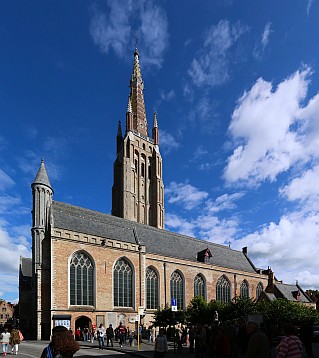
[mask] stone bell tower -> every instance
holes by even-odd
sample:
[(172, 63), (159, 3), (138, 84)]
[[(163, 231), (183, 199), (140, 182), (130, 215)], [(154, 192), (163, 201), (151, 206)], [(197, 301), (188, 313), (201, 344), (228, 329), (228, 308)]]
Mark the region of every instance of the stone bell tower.
[(144, 83), (142, 79), (140, 67), (138, 50), (136, 49), (134, 53), (134, 62), (133, 71), (130, 82), (130, 91), (126, 115), (126, 129), (123, 137), (121, 123), (118, 124), (117, 139), (117, 156), (114, 162), (114, 180), (112, 190), (112, 215), (120, 217), (159, 228), (164, 228), (164, 188), (162, 176), (162, 160), (159, 149), (159, 135), (156, 111), (154, 114), (152, 132), (152, 137), (149, 137), (148, 130), (144, 99)]

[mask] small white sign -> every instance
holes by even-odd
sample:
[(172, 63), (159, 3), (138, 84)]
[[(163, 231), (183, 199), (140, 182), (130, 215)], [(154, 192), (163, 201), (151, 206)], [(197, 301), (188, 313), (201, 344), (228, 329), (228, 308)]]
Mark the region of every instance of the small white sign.
[(141, 315), (139, 316), (144, 315), (144, 307), (140, 306), (139, 308), (138, 306), (138, 314)]
[(177, 306), (171, 306), (171, 311), (177, 311)]

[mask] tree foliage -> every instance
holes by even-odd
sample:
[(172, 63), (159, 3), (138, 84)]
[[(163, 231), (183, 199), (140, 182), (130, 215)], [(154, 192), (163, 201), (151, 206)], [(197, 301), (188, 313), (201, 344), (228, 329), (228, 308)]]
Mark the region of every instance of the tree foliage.
[(262, 314), (264, 318), (265, 323), (272, 324), (279, 324), (283, 322), (290, 322), (298, 325), (305, 321), (311, 321), (315, 323), (319, 323), (319, 313), (314, 309), (296, 302), (292, 302), (285, 299), (277, 299), (271, 302), (267, 302), (263, 301), (255, 303), (254, 300), (238, 298), (226, 304), (221, 303), (213, 300), (207, 303), (202, 297), (198, 296), (193, 298), (189, 305), (185, 311), (181, 310), (175, 313), (175, 321), (172, 312), (168, 307), (157, 311), (154, 316), (154, 324), (157, 326), (169, 326), (175, 323), (210, 324), (213, 322), (215, 311), (218, 311), (219, 321), (224, 321), (237, 319), (241, 317), (248, 317), (249, 315)]

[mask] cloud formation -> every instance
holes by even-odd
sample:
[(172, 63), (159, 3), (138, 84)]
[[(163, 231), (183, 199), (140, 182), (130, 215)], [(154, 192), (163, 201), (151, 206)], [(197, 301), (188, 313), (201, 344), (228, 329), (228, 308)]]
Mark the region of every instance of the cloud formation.
[(319, 102), (317, 96), (310, 100), (307, 105), (303, 107), (309, 84), (310, 68), (306, 67), (297, 71), (279, 84), (274, 91), (271, 83), (259, 78), (250, 90), (239, 99), (237, 106), (233, 113), (229, 128), (229, 132), (236, 146), (232, 155), (228, 158), (228, 162), (224, 172), (225, 179), (230, 183), (240, 182), (246, 185), (258, 185), (265, 180), (274, 181), (279, 174), (286, 171), (298, 163), (306, 163), (319, 154), (319, 148), (314, 145), (319, 142), (311, 129), (317, 126), (315, 122), (319, 118), (317, 113)]
[(232, 48), (243, 34), (248, 31), (248, 27), (243, 25), (239, 22), (232, 24), (228, 21), (222, 20), (216, 25), (212, 25), (205, 35), (202, 48), (191, 62), (188, 72), (189, 75), (196, 86), (205, 86), (214, 87), (223, 84), (228, 81), (230, 76), (229, 71), (229, 61), (228, 56)]
[(253, 52), (254, 57), (259, 60), (263, 57), (264, 52), (269, 42), (269, 39), (272, 32), (271, 27), (272, 23), (270, 22), (269, 22), (265, 25), (265, 27), (261, 36), (261, 37), (260, 41), (258, 41)]
[(90, 26), (90, 32), (93, 40), (103, 53), (107, 53), (112, 49), (119, 58), (126, 58), (127, 54), (132, 51), (134, 36), (136, 32), (138, 36), (138, 47), (143, 53), (143, 62), (144, 66), (153, 65), (159, 68), (161, 67), (165, 50), (168, 44), (168, 23), (165, 11), (159, 6), (149, 0), (129, 1), (121, 0), (107, 1), (107, 9), (105, 12), (96, 6), (92, 7), (92, 16)]

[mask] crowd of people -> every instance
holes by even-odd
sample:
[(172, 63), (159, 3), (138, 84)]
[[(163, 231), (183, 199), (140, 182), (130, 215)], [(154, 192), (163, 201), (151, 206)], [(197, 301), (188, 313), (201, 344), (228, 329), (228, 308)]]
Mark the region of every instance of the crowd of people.
[[(242, 317), (235, 322), (228, 321), (224, 323), (215, 322), (210, 326), (201, 324), (184, 326), (179, 325), (169, 332), (171, 339), (173, 331), (174, 345), (174, 351), (185, 352), (183, 347), (188, 349), (190, 354), (194, 354), (198, 358), (203, 358), (207, 356), (217, 358), (271, 358), (271, 348), (276, 351), (276, 358), (303, 358), (303, 348), (308, 357), (313, 357), (311, 336), (312, 332), (306, 324), (301, 326), (298, 333), (296, 327), (288, 323), (281, 324), (280, 340), (279, 344), (274, 345), (270, 335), (264, 324), (246, 320)], [(74, 353), (79, 350), (79, 345), (76, 340), (77, 334), (63, 326), (57, 326), (53, 328), (50, 344), (43, 350), (41, 358), (53, 358), (57, 357), (66, 358), (73, 357)], [(137, 335), (121, 323), (114, 330), (111, 324), (105, 329), (102, 323), (96, 331), (91, 330), (84, 331), (83, 340), (89, 341), (91, 336), (96, 336), (101, 350), (107, 347), (113, 347), (115, 339), (121, 348), (128, 341), (131, 346)], [(157, 333), (154, 325), (145, 330), (141, 325), (139, 340), (142, 335), (147, 338), (148, 343), (154, 343), (154, 358), (164, 358), (168, 349), (168, 345), (166, 336), (167, 330), (161, 327)], [(16, 327), (5, 326), (0, 331), (0, 338), (4, 357), (9, 353), (18, 355), (19, 345), (24, 338), (20, 330)]]
[(194, 353), (197, 358), (202, 358), (206, 356), (217, 358), (270, 358), (272, 349), (277, 358), (303, 358), (303, 348), (309, 358), (313, 356), (312, 347), (311, 332), (306, 324), (302, 326), (297, 333), (297, 328), (292, 325), (287, 323), (281, 325), (279, 335), (280, 341), (276, 343), (272, 340), (271, 335), (264, 324), (252, 321), (247, 322), (245, 318), (241, 318), (235, 322), (228, 321), (223, 323), (216, 323), (210, 326), (198, 324), (184, 327), (178, 326), (175, 330), (175, 339), (177, 351), (181, 351), (183, 346), (187, 347), (190, 353)]

